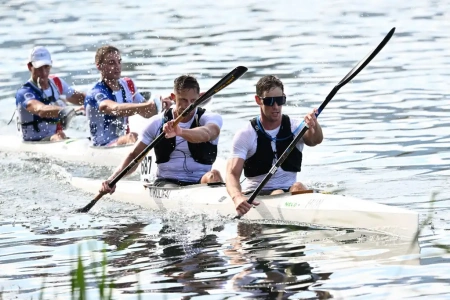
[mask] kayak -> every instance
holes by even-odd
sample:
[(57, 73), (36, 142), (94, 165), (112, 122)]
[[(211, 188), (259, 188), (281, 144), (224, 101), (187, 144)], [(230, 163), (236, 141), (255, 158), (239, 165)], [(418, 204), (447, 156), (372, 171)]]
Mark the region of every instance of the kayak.
[(2, 143), (0, 146), (0, 151), (5, 152), (24, 152), (40, 154), (57, 159), (72, 162), (83, 162), (101, 166), (117, 166), (132, 149), (132, 145), (128, 145), (109, 147), (94, 147), (88, 138), (81, 138), (67, 139), (62, 141), (50, 142), (24, 142), (19, 135), (8, 135), (6, 136), (2, 136)]
[[(394, 235), (406, 240), (411, 241), (415, 239), (419, 224), (418, 213), (405, 209), (347, 196), (322, 193), (304, 193), (300, 194), (282, 193), (284, 194), (256, 197), (261, 204), (250, 210), (242, 219), (249, 220), (255, 220), (285, 224), (310, 225), (322, 227), (361, 229), (387, 234)], [(234, 217), (236, 213), (234, 203), (228, 195), (224, 184), (198, 184), (185, 187), (156, 187), (141, 181), (121, 181), (117, 184), (115, 194), (103, 196), (117, 201), (140, 206), (145, 209), (154, 210), (187, 212), (211, 214)], [(97, 194), (101, 184), (101, 180), (93, 180), (85, 178), (73, 177), (69, 182), (75, 187), (92, 194)]]
[[(68, 162), (82, 163), (86, 163), (97, 166), (116, 167), (122, 163), (125, 158), (130, 152), (135, 145), (124, 145), (108, 147), (98, 147), (92, 146), (88, 138), (68, 139), (62, 141), (52, 142), (24, 142), (19, 135), (8, 135), (1, 138), (3, 142), (0, 146), (0, 151), (17, 153), (21, 152), (38, 154)], [(156, 167), (150, 167), (155, 160), (154, 152), (152, 149), (147, 156), (143, 160), (138, 168), (140, 175), (141, 181), (150, 181), (154, 179), (156, 175)], [(225, 172), (225, 167), (226, 161), (222, 158), (218, 157), (212, 167), (220, 171), (224, 177)]]

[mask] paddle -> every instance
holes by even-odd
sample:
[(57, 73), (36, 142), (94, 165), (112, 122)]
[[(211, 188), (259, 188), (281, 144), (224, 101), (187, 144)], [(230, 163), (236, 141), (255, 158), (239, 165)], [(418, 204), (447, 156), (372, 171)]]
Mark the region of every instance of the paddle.
[[(393, 35), (395, 31), (395, 27), (390, 30), (390, 31), (378, 46), (354, 67), (332, 90), (321, 105), (316, 114), (317, 118), (326, 106), (332, 99), (339, 90), (341, 88), (355, 77), (381, 50), (388, 42)], [(281, 164), (283, 163), (290, 153), (296, 146), (297, 142), (301, 139), (308, 129), (308, 126), (305, 124), (301, 131), (297, 134), (293, 140), (284, 152), (276, 162), (271, 169), (248, 199), (247, 202), (251, 204), (265, 185), (276, 172)], [(235, 218), (240, 218), (240, 216), (236, 216)]]
[[(223, 78), (210, 89), (201, 96), (193, 103), (188, 106), (174, 121), (174, 125), (176, 125), (193, 110), (199, 105), (209, 99), (214, 95), (241, 77), (248, 69), (243, 66), (238, 66)], [(137, 164), (141, 161), (154, 146), (165, 137), (165, 133), (163, 132), (155, 139), (124, 169), (108, 184), (112, 188), (123, 177)], [(89, 204), (82, 208), (77, 210), (77, 212), (88, 212), (105, 193), (99, 193)]]

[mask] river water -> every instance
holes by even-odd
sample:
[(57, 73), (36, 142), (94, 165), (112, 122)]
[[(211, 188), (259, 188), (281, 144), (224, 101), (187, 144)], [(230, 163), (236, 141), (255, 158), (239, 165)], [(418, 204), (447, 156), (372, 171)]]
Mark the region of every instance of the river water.
[[(450, 43), (449, 0), (412, 2), (379, 0), (364, 3), (355, 0), (317, 1), (229, 1), (221, 3), (209, 0), (137, 1), (0, 1), (0, 136), (15, 134), (15, 124), (7, 125), (14, 110), (14, 93), (29, 76), (25, 61), (33, 45), (45, 45), (51, 50), (54, 63), (53, 72), (81, 90), (86, 90), (99, 78), (93, 62), (96, 48), (109, 42), (122, 50), (124, 75), (132, 77), (140, 88), (160, 94), (170, 93), (174, 77), (184, 73), (196, 74), (204, 91), (239, 64), (250, 68), (243, 77), (215, 97), (209, 108), (222, 114), (224, 122), (220, 143), (220, 156), (226, 159), (233, 133), (259, 112), (253, 100), (256, 81), (263, 75), (276, 74), (284, 81), (288, 102), (282, 111), (298, 118), (319, 105), (328, 93), (355, 64), (377, 45), (393, 26), (397, 33), (369, 66), (337, 94), (320, 116), (325, 138), (320, 146), (305, 149), (303, 169), (298, 178), (312, 187), (337, 189), (343, 194), (418, 211), (423, 224), (418, 242), (411, 245), (388, 236), (372, 236), (349, 230), (325, 230), (287, 225), (234, 222), (224, 218), (198, 215), (162, 214), (108, 201), (101, 202), (87, 215), (72, 214), (66, 209), (84, 206), (93, 197), (66, 184), (65, 177), (75, 174), (100, 179), (108, 177), (112, 169), (86, 164), (76, 164), (34, 154), (0, 152), (0, 299), (37, 299), (43, 289), (44, 299), (65, 299), (70, 297), (70, 273), (79, 254), (86, 268), (88, 299), (99, 298), (93, 271), (101, 272), (102, 249), (106, 252), (107, 280), (115, 283), (113, 294), (116, 299), (137, 299), (139, 288), (143, 299), (392, 299), (426, 297), (430, 299), (450, 299), (449, 257), (445, 246), (450, 244), (448, 181), (450, 107), (448, 85), (450, 55), (447, 49)], [(76, 120), (70, 133), (76, 136), (88, 135), (85, 120)]]

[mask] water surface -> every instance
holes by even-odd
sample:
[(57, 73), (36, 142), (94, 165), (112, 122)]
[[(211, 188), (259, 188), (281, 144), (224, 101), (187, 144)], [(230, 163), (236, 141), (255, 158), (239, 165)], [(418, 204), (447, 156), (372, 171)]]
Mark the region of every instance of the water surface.
[[(78, 246), (88, 271), (100, 270), (101, 250), (106, 249), (108, 264), (108, 279), (116, 282), (115, 297), (122, 299), (137, 299), (136, 291), (141, 288), (144, 298), (189, 299), (230, 299), (247, 298), (312, 299), (341, 298), (350, 299), (449, 298), (448, 255), (436, 245), (449, 245), (449, 199), (445, 192), (448, 182), (450, 108), (448, 86), (450, 56), (447, 50), (449, 43), (448, 1), (397, 2), (384, 0), (364, 3), (352, 0), (311, 2), (229, 1), (223, 4), (213, 1), (131, 1), (83, 1), (3, 1), (0, 6), (0, 136), (15, 134), (15, 125), (6, 125), (14, 111), (14, 93), (29, 76), (25, 61), (33, 45), (45, 45), (51, 50), (54, 62), (53, 71), (81, 90), (87, 90), (99, 77), (93, 62), (96, 48), (109, 42), (122, 50), (125, 75), (133, 78), (141, 89), (164, 95), (171, 91), (174, 78), (186, 72), (198, 77), (202, 90), (206, 90), (237, 65), (244, 65), (250, 70), (239, 80), (216, 96), (208, 108), (222, 114), (224, 121), (219, 149), (221, 157), (227, 158), (233, 133), (259, 112), (254, 102), (255, 84), (262, 75), (276, 74), (284, 81), (288, 102), (282, 112), (300, 118), (320, 104), (329, 92), (353, 66), (378, 44), (393, 26), (397, 33), (369, 66), (337, 94), (319, 117), (326, 138), (320, 146), (306, 149), (300, 179), (312, 187), (338, 189), (343, 194), (418, 211), (424, 225), (417, 245), (409, 245), (390, 237), (345, 230), (323, 230), (294, 226), (238, 223), (214, 216), (167, 214), (145, 211), (132, 206), (102, 200), (89, 215), (73, 215), (69, 209), (85, 205), (92, 197), (66, 184), (66, 177), (74, 174), (106, 179), (112, 170), (85, 164), (76, 164), (23, 153), (0, 153), (0, 288), (5, 299), (38, 297), (44, 280), (48, 299), (63, 299), (70, 294), (70, 270), (74, 267)], [(88, 134), (85, 120), (79, 119), (72, 124), (71, 135), (84, 136)], [(91, 300), (98, 296), (93, 274), (87, 273)], [(432, 204), (430, 198), (433, 191), (440, 191)]]

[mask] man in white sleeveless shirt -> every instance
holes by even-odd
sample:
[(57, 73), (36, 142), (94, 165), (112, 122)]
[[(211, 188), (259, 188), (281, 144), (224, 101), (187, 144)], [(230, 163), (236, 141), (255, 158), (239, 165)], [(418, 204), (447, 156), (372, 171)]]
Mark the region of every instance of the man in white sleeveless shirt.
[[(258, 200), (248, 205), (246, 194), (252, 193), (267, 174), (271, 168), (293, 140), (294, 136), (301, 130), (299, 126), (303, 120), (290, 118), (286, 115), (282, 115), (282, 108), (286, 101), (283, 83), (275, 76), (269, 75), (261, 78), (256, 85), (256, 91), (255, 100), (260, 108), (260, 116), (254, 118), (242, 129), (235, 134), (232, 144), (232, 152), (227, 164), (226, 188), (235, 203), (237, 214), (242, 215), (248, 212), (253, 205), (259, 205)], [(322, 129), (315, 116), (317, 109), (315, 109), (304, 117), (305, 123), (310, 127), (284, 162), (263, 188), (259, 195), (267, 195), (277, 193), (307, 190), (301, 182), (296, 182), (297, 173), (301, 171), (302, 153), (304, 145), (315, 146), (321, 143), (323, 139)], [(242, 192), (240, 181), (242, 170), (247, 182), (246, 192)]]
[[(139, 138), (136, 146), (110, 178), (101, 185), (100, 193), (114, 193), (115, 187), (111, 189), (107, 184), (111, 180), (125, 168), (155, 139), (164, 131), (166, 137), (154, 146), (157, 168), (155, 186), (174, 187), (203, 183), (223, 182), (220, 172), (211, 168), (216, 158), (220, 131), (223, 121), (219, 114), (208, 112), (199, 106), (180, 121), (179, 125), (174, 126), (174, 120), (191, 104), (200, 97), (200, 87), (195, 77), (188, 75), (182, 75), (174, 80), (174, 91), (170, 97), (175, 100), (175, 107), (151, 118)], [(129, 172), (136, 170), (137, 166)]]

